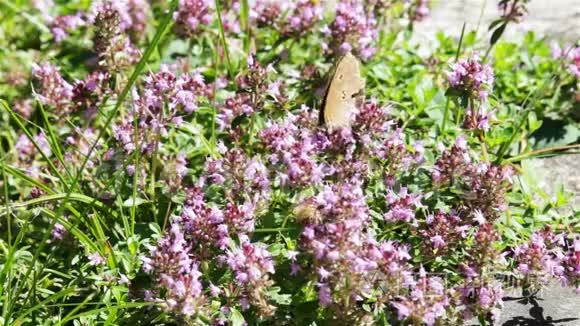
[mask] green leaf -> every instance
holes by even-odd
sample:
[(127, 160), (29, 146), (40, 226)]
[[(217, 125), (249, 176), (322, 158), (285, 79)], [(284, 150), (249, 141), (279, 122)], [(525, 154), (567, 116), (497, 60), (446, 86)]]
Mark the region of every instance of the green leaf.
[(272, 255), (273, 256), (280, 256), (285, 249), (285, 245), (281, 243), (275, 243), (268, 246), (268, 250)]
[(371, 72), (377, 79), (385, 81), (390, 79), (392, 78), (392, 74), (390, 70), (387, 65), (383, 64), (376, 64), (378, 65), (374, 65), (371, 69)]
[(504, 32), (507, 25), (507, 22), (503, 24), (494, 31), (490, 39), (490, 45), (494, 45), (500, 39)]
[(232, 322), (232, 326), (241, 326), (245, 325), (246, 322), (243, 316), (237, 309), (233, 308), (231, 308), (230, 321)]
[(135, 198), (130, 198), (124, 201), (123, 203), (123, 207), (128, 207), (137, 206), (150, 202), (142, 198), (137, 197)]
[(288, 305), (292, 302), (291, 295), (289, 294), (280, 294), (281, 288), (279, 287), (271, 287), (266, 293), (267, 295), (270, 299), (278, 304), (284, 305)]
[(445, 93), (445, 96), (452, 97), (460, 97), (464, 95), (462, 91), (454, 88), (448, 88)]
[(529, 133), (530, 132), (532, 132), (540, 128), (543, 122), (543, 121), (538, 120), (536, 115), (534, 112), (530, 112), (530, 113), (528, 116)]
[(492, 129), (492, 131), (486, 139), (489, 146), (494, 146), (498, 145), (503, 144), (509, 141), (513, 133), (514, 129), (513, 127), (509, 126), (510, 127)]
[(494, 21), (489, 25), (488, 31), (490, 31), (496, 27), (498, 25), (503, 22), (503, 19), (498, 19)]

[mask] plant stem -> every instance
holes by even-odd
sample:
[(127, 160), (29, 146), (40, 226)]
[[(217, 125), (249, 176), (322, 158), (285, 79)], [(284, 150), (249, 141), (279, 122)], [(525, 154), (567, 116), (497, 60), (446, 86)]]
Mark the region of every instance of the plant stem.
[(480, 26), (485, 10), (485, 9), (487, 5), (487, 0), (484, 0), (484, 1), (481, 8), (479, 17), (477, 22), (476, 29), (476, 35), (478, 34)]
[(533, 151), (520, 155), (510, 158), (505, 160), (505, 162), (517, 162), (522, 160), (528, 157), (533, 156), (539, 154), (553, 152), (566, 150), (571, 149), (580, 148), (580, 144), (574, 144), (572, 145), (558, 146), (546, 148), (541, 149)]
[[(466, 23), (464, 22), (462, 26), (462, 28), (455, 57), (454, 60), (455, 64), (458, 60), (460, 55), (463, 42)], [(446, 122), (448, 118), (449, 110), (449, 96), (447, 96), (443, 119), (441, 127), (441, 132), (444, 136), (445, 132)]]
[(445, 106), (443, 118), (441, 128), (441, 134), (445, 135), (446, 120), (447, 122), (449, 111), (449, 107), (450, 101), (449, 97), (447, 97)]
[(478, 136), (481, 143), (482, 153), (483, 158), (485, 162), (489, 161), (487, 147), (485, 141), (485, 134), (482, 130), (481, 132)]
[(218, 26), (219, 30), (220, 38), (221, 39), (228, 68), (228, 73), (230, 78), (234, 77), (233, 67), (232, 67), (229, 55), (229, 52), (224, 30), (219, 0), (215, 0), (215, 6), (217, 17)]
[(466, 27), (466, 23), (464, 22), (462, 26), (462, 28), (458, 45), (457, 52), (456, 50), (455, 62), (457, 62), (459, 58), (461, 51), (463, 41), (464, 37), (465, 27)]
[(142, 145), (139, 141), (138, 132), (139, 134), (139, 118), (134, 111), (134, 132), (135, 154), (135, 158), (133, 178), (132, 193), (132, 200), (133, 202), (130, 209), (130, 225), (131, 229), (127, 231), (129, 231), (132, 236), (134, 232), (136, 221), (135, 217), (136, 215), (136, 202), (138, 183), (140, 165), (139, 167), (140, 159), (141, 147)]
[(254, 230), (254, 233), (272, 233), (286, 231), (290, 231), (297, 230), (297, 228), (293, 227), (281, 227), (279, 228), (266, 228), (258, 229)]

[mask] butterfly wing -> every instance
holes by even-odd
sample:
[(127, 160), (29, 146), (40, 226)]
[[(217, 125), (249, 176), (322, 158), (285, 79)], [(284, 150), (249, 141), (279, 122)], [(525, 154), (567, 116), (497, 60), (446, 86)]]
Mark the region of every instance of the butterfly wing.
[(357, 107), (357, 103), (364, 88), (365, 82), (361, 75), (360, 62), (353, 54), (349, 53), (340, 59), (333, 74), (329, 84), (323, 105), (323, 112), (324, 124), (330, 129), (334, 129), (342, 127), (350, 127), (353, 115)]

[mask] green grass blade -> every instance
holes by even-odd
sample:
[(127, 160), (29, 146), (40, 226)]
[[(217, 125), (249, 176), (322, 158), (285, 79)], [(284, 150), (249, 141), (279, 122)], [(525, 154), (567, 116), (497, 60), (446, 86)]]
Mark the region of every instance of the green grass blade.
[(220, 39), (221, 40), (225, 55), (228, 71), (229, 77), (232, 78), (234, 77), (233, 67), (230, 60), (229, 52), (223, 24), (220, 5), (219, 0), (215, 0), (215, 5), (217, 17)]
[(55, 134), (51, 124), (48, 119), (46, 112), (42, 103), (38, 102), (39, 104), (40, 112), (44, 122), (46, 130), (48, 131), (49, 143), (52, 145), (51, 148), (53, 152), (61, 164), (70, 179), (72, 176), (68, 170), (65, 163), (63, 154), (60, 147), (59, 142)]
[(90, 300), (94, 297), (95, 293), (91, 293), (91, 294), (87, 296), (84, 300), (70, 311), (63, 319), (65, 319), (65, 320), (70, 317), (75, 315), (78, 311), (88, 304)]
[[(101, 202), (96, 199), (82, 194), (76, 193), (71, 193), (69, 197), (69, 201), (74, 201), (84, 203), (101, 211), (109, 213), (115, 218), (117, 214), (115, 212), (111, 211)], [(26, 201), (15, 203), (9, 206), (12, 208), (17, 208), (40, 204), (50, 202), (63, 200), (67, 197), (67, 193), (58, 193), (56, 194), (46, 195)], [(0, 214), (1, 217), (4, 214)]]
[[(172, 17), (177, 5), (177, 1), (173, 0), (171, 6), (171, 10), (166, 14), (165, 18), (159, 27), (154, 37), (138, 63), (128, 81), (125, 87), (119, 96), (113, 109), (110, 113), (105, 123), (101, 128), (97, 137), (90, 148), (86, 157), (68, 188), (67, 194), (57, 211), (48, 230), (52, 229), (61, 215), (68, 202), (73, 190), (76, 186), (88, 161), (97, 145), (99, 141), (103, 136), (129, 93), (130, 90), (145, 67), (148, 60), (154, 51), (156, 47), (172, 22)], [(24, 278), (27, 279), (32, 271), (34, 266), (40, 255), (51, 232), (45, 231), (43, 238), (39, 245), (35, 251), (32, 261), (26, 273)], [(17, 288), (16, 296), (20, 295), (21, 288)]]
[[(10, 203), (10, 199), (8, 189), (8, 179), (6, 175), (5, 165), (2, 163), (1, 170), (3, 183), (5, 207), (5, 212), (6, 216), (8, 244), (10, 246), (9, 259), (13, 257), (12, 248), (12, 225)], [(6, 278), (7, 282), (1, 282), (0, 289), (0, 297), (2, 297), (4, 293), (4, 287), (10, 289), (11, 285), (12, 278), (9, 274), (5, 277), (4, 268), (0, 277), (3, 281)], [(5, 267), (9, 267), (7, 271), (11, 270), (9, 261), (4, 261)], [(4, 309), (7, 305), (7, 302), (4, 303)], [(0, 146), (0, 148), (3, 154), (2, 146)], [(8, 299), (8, 296), (5, 297)]]
[[(495, 163), (498, 163), (502, 162), (504, 156), (520, 132), (522, 131), (525, 124), (528, 120), (528, 116), (530, 112), (530, 103), (534, 103), (540, 98), (540, 94), (543, 93), (547, 86), (556, 78), (557, 74), (548, 81), (544, 81), (541, 86), (534, 89), (530, 91), (526, 97), (522, 105), (523, 109), (523, 115), (517, 126), (513, 132), (510, 136), (509, 140), (501, 145), (496, 155), (496, 159)], [(532, 94), (534, 94), (533, 98), (530, 100)]]
[[(450, 102), (449, 97), (447, 97), (445, 106), (444, 111), (444, 113), (441, 128), (441, 133), (445, 135), (446, 122), (448, 118)], [(459, 58), (461, 52), (461, 48), (462, 48), (466, 23), (463, 23), (463, 24), (458, 44), (454, 61), (457, 62)]]
[(56, 293), (50, 296), (44, 300), (40, 302), (34, 306), (26, 310), (15, 319), (13, 323), (14, 325), (18, 325), (22, 323), (24, 318), (33, 312), (41, 308), (43, 308), (46, 303), (57, 300), (70, 294), (74, 293), (77, 289), (77, 288), (73, 286), (74, 287), (67, 288)]
[(53, 193), (53, 190), (47, 186), (39, 180), (29, 176), (19, 169), (3, 163), (0, 163), (1, 164), (4, 171), (9, 174), (28, 183), (29, 184), (39, 188), (40, 189), (49, 194)]
[[(79, 240), (79, 242), (86, 246), (86, 247), (95, 251), (99, 251), (98, 245), (93, 241), (91, 239), (88, 235), (79, 229), (66, 219), (61, 217), (57, 218), (57, 222), (63, 225), (73, 236)], [(49, 217), (54, 219), (56, 217), (56, 213), (46, 208), (42, 208), (41, 211)]]
[(104, 312), (110, 309), (121, 309), (140, 308), (153, 305), (157, 303), (149, 302), (145, 302), (141, 303), (137, 302), (135, 303), (127, 303), (121, 304), (114, 306), (107, 307), (95, 309), (64, 318), (58, 325), (62, 325), (69, 321), (82, 317), (94, 315), (99, 313)]
[(244, 52), (245, 52), (247, 56), (250, 52), (251, 36), (249, 11), (249, 5), (248, 0), (240, 0), (240, 21), (241, 27), (244, 32), (244, 36), (243, 41)]
[(63, 176), (50, 159), (46, 155), (35, 140), (32, 134), (24, 124), (21, 120), (19, 116), (14, 112), (4, 100), (0, 100), (0, 103), (2, 106), (10, 115), (19, 127), (25, 134), (29, 140), (30, 140), (46, 162), (50, 168), (57, 176), (59, 180), (60, 180), (64, 187), (66, 187), (66, 181)]
[(140, 166), (141, 150), (140, 152), (141, 145), (138, 140), (139, 125), (137, 119), (135, 119), (134, 124), (134, 130), (135, 128), (134, 137), (134, 141), (136, 145), (136, 150), (134, 151), (135, 155), (135, 168), (133, 176), (132, 195), (133, 204), (131, 205), (130, 212), (130, 235), (133, 235), (134, 233), (136, 221), (136, 201), (137, 195)]

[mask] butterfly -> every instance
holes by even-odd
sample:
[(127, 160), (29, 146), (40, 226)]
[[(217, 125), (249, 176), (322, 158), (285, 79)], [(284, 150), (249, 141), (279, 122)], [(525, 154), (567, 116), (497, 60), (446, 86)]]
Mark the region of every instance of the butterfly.
[(354, 55), (349, 52), (340, 58), (335, 66), (334, 72), (330, 76), (320, 115), (320, 123), (326, 126), (331, 130), (339, 128), (349, 128), (351, 124), (353, 116), (361, 102), (365, 85), (365, 81), (361, 75), (361, 63)]

